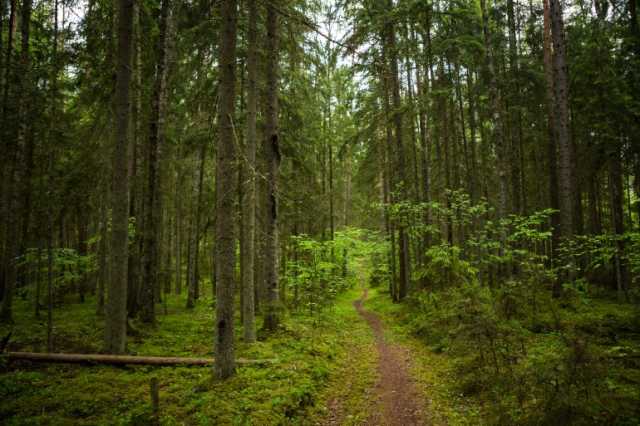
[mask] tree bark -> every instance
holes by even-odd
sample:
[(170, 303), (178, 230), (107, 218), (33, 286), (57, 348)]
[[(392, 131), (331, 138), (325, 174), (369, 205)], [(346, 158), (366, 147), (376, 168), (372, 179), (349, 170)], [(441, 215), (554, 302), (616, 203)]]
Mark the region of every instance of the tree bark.
[(267, 293), (267, 303), (264, 321), (264, 326), (266, 330), (272, 331), (276, 329), (280, 320), (280, 310), (278, 256), (279, 237), (278, 232), (278, 190), (279, 170), (281, 157), (279, 143), (278, 114), (278, 61), (279, 53), (278, 14), (273, 4), (267, 5), (267, 16), (266, 23), (267, 35), (266, 48), (267, 52), (266, 67), (266, 97), (265, 152), (267, 163), (267, 204), (266, 208), (267, 218), (265, 261)]
[[(384, 33), (385, 47), (387, 51), (385, 55), (388, 59), (389, 73), (391, 94), (393, 109), (393, 118), (395, 134), (397, 169), (399, 179), (396, 183), (396, 190), (398, 190), (403, 201), (408, 199), (407, 195), (406, 166), (403, 141), (403, 118), (401, 110), (401, 104), (398, 63), (395, 30), (395, 25), (391, 18), (387, 18), (384, 24)], [(400, 262), (399, 271), (398, 299), (401, 300), (408, 294), (410, 274), (410, 259), (408, 237), (406, 230), (406, 226), (401, 221), (398, 225), (399, 237), (399, 258)], [(393, 9), (393, 3), (389, 0), (386, 2), (386, 12), (390, 14)]]
[[(107, 205), (108, 201), (104, 201), (100, 209), (100, 239), (98, 251), (98, 266), (99, 274), (98, 279), (97, 302), (96, 311), (97, 315), (104, 315), (105, 295), (105, 288), (108, 284), (109, 280), (108, 259), (107, 255), (108, 245), (108, 209)], [(105, 198), (108, 197), (108, 189), (105, 188)]]
[(611, 197), (611, 211), (613, 228), (616, 238), (616, 247), (615, 264), (617, 288), (617, 293), (619, 301), (628, 300), (629, 278), (629, 272), (626, 264), (624, 260), (625, 246), (623, 236), (625, 231), (624, 218), (624, 203), (622, 167), (621, 156), (620, 152), (616, 151), (610, 154), (609, 163), (609, 189)]
[(129, 319), (137, 316), (140, 306), (140, 273), (144, 226), (144, 203), (139, 203), (139, 197), (143, 192), (141, 175), (138, 171), (139, 163), (145, 163), (140, 158), (141, 145), (142, 85), (141, 47), (142, 43), (142, 32), (140, 14), (140, 6), (138, 2), (134, 2), (133, 17), (133, 58), (131, 106), (131, 117), (132, 125), (130, 126), (132, 137), (129, 147), (130, 151), (130, 166), (129, 217), (135, 225), (135, 236), (130, 246), (128, 259), (127, 314)]
[(554, 83), (554, 133), (558, 149), (558, 176), (559, 218), (560, 234), (562, 239), (570, 239), (574, 233), (574, 227), (575, 165), (575, 161), (569, 126), (569, 107), (568, 100), (569, 96), (568, 77), (566, 58), (566, 50), (562, 9), (560, 0), (549, 0), (549, 5), (551, 28), (551, 36), (553, 48), (553, 55), (552, 59)]
[[(554, 99), (554, 84), (551, 33), (551, 21), (549, 4), (549, 0), (544, 0), (543, 4), (544, 8), (543, 15), (544, 22), (543, 33), (544, 65), (545, 73), (548, 129), (548, 142), (547, 149), (549, 180), (550, 207), (555, 210), (559, 210), (558, 178), (557, 161), (557, 152), (555, 128)], [(552, 238), (552, 260), (556, 258), (555, 254), (559, 244), (560, 238), (560, 230), (559, 217), (558, 213), (551, 214)], [(560, 288), (557, 283), (554, 287), (554, 295), (559, 296)]]
[(194, 308), (195, 302), (199, 297), (199, 271), (198, 267), (199, 259), (199, 247), (201, 231), (200, 219), (201, 213), (202, 195), (204, 174), (206, 154), (206, 145), (202, 144), (199, 151), (199, 161), (197, 187), (195, 205), (195, 211), (190, 221), (190, 227), (189, 256), (188, 291), (187, 308)]
[[(11, 76), (13, 52), (16, 26), (17, 0), (10, 0), (7, 41), (4, 65), (4, 72), (3, 79), (4, 77), (3, 98), (2, 111), (3, 123), (6, 123), (6, 121), (8, 110), (8, 99)], [(7, 129), (3, 129), (4, 132)]]
[(486, 72), (489, 85), (489, 91), (491, 116), (494, 126), (493, 137), (498, 163), (499, 188), (498, 209), (498, 216), (501, 218), (506, 216), (508, 209), (507, 205), (508, 201), (507, 176), (506, 171), (508, 166), (505, 161), (505, 153), (503, 120), (501, 108), (501, 94), (498, 86), (495, 62), (495, 58), (493, 50), (491, 33), (489, 27), (489, 18), (486, 6), (486, 0), (480, 0), (485, 49)]
[(257, 110), (257, 76), (258, 72), (257, 31), (258, 10), (256, 0), (248, 0), (248, 30), (247, 41), (248, 45), (247, 60), (247, 109), (246, 140), (244, 150), (247, 174), (245, 178), (242, 202), (243, 236), (241, 243), (242, 267), (242, 290), (243, 338), (246, 343), (252, 343), (256, 341), (255, 311), (255, 273), (254, 268), (256, 211), (255, 207), (256, 177), (256, 156), (257, 134), (256, 130)]
[(397, 289), (397, 284), (398, 280), (396, 256), (395, 225), (390, 215), (391, 207), (395, 199), (392, 189), (394, 186), (394, 176), (392, 172), (393, 168), (394, 160), (393, 137), (391, 125), (391, 110), (389, 90), (389, 79), (386, 71), (386, 67), (382, 67), (381, 72), (383, 103), (384, 110), (385, 138), (381, 156), (382, 157), (383, 177), (383, 195), (385, 222), (385, 226), (389, 240), (388, 259), (390, 267), (389, 284), (389, 293), (391, 298), (394, 302), (398, 302)]
[(158, 260), (159, 244), (160, 210), (162, 209), (160, 169), (160, 158), (165, 136), (164, 132), (166, 103), (167, 57), (167, 47), (168, 43), (167, 30), (170, 11), (170, 0), (162, 0), (159, 21), (160, 32), (157, 44), (157, 55), (156, 72), (153, 92), (147, 152), (147, 179), (145, 203), (145, 218), (143, 238), (143, 274), (141, 294), (141, 306), (140, 319), (146, 323), (155, 323), (155, 309), (156, 289), (159, 288), (158, 273), (159, 264)]
[(126, 322), (128, 239), (128, 197), (129, 187), (128, 164), (128, 153), (129, 137), (128, 133), (130, 108), (131, 53), (132, 49), (131, 45), (133, 20), (133, 0), (119, 0), (118, 25), (117, 77), (115, 95), (116, 103), (115, 107), (116, 137), (113, 153), (112, 209), (111, 256), (112, 267), (111, 280), (108, 287), (108, 295), (106, 309), (105, 336), (105, 350), (110, 353), (124, 353), (126, 346)]
[[(21, 45), (20, 66), (17, 78), (17, 86), (18, 98), (16, 104), (17, 132), (16, 141), (10, 144), (8, 150), (10, 157), (6, 163), (8, 171), (6, 193), (4, 201), (8, 207), (4, 213), (8, 215), (4, 257), (5, 261), (4, 269), (6, 273), (0, 310), (0, 321), (9, 323), (13, 321), (12, 307), (15, 288), (18, 281), (22, 281), (22, 272), (17, 260), (25, 250), (25, 239), (29, 224), (30, 211), (31, 175), (33, 164), (33, 140), (27, 136), (27, 117), (25, 111), (28, 104), (25, 100), (30, 97), (29, 76), (30, 61), (29, 46), (32, 0), (23, 0), (21, 26)], [(12, 46), (12, 28), (14, 22), (10, 26), (10, 42), (7, 52), (9, 65)], [(15, 8), (12, 1), (12, 14), (15, 22)], [(9, 105), (5, 102), (5, 112)], [(3, 122), (7, 123), (5, 114)]]
[(175, 225), (175, 294), (180, 295), (182, 291), (182, 203), (180, 185), (181, 185), (182, 177), (181, 170), (178, 168), (176, 172), (175, 189), (175, 215), (176, 213)]
[(512, 212), (515, 214), (524, 214), (522, 201), (525, 194), (522, 190), (522, 175), (523, 171), (521, 166), (522, 128), (522, 116), (519, 101), (520, 103), (519, 65), (516, 32), (516, 20), (514, 6), (514, 0), (507, 0), (507, 14), (509, 49), (509, 56), (510, 92), (508, 98), (509, 104), (509, 118), (511, 131), (510, 146), (511, 179), (512, 193)]
[(220, 379), (225, 379), (235, 374), (234, 337), (234, 320), (235, 268), (236, 260), (235, 251), (234, 208), (236, 191), (235, 186), (236, 151), (233, 132), (236, 96), (235, 86), (236, 82), (235, 64), (236, 60), (237, 0), (226, 0), (221, 3), (220, 57), (219, 61), (220, 91), (218, 114), (218, 128), (219, 142), (217, 152), (216, 185), (216, 335), (215, 353), (218, 361), (215, 365), (215, 376)]

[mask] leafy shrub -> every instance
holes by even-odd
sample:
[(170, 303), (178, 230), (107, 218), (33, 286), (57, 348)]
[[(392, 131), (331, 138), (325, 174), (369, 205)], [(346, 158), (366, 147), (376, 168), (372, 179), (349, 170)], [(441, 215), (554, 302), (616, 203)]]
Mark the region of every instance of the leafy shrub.
[(452, 246), (445, 243), (429, 248), (426, 253), (426, 261), (424, 266), (417, 271), (416, 276), (419, 279), (424, 279), (431, 285), (436, 288), (442, 288), (449, 285), (453, 285), (470, 284), (476, 282), (476, 275), (478, 271), (471, 263), (461, 258), (461, 249), (456, 246)]

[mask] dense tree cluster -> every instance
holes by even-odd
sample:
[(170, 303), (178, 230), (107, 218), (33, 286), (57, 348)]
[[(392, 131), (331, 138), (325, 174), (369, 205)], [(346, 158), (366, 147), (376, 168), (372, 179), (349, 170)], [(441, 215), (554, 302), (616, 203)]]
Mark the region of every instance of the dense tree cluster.
[[(265, 0), (173, 2), (169, 0), (90, 0), (84, 4), (64, 0), (0, 1), (1, 189), (0, 261), (1, 319), (10, 322), (14, 297), (33, 297), (36, 316), (46, 303), (50, 334), (56, 296), (97, 294), (96, 314), (105, 316), (105, 351), (124, 353), (129, 317), (153, 325), (164, 294), (187, 292), (187, 309), (197, 304), (205, 281), (214, 284), (217, 375), (223, 379), (234, 373), (234, 325), (236, 297), (240, 299), (244, 341), (256, 341), (258, 313), (265, 332), (276, 330), (285, 308), (300, 299), (287, 300), (288, 259), (299, 257), (298, 237), (304, 234), (333, 242), (337, 229), (356, 226), (384, 231), (388, 248), (381, 273), (395, 302), (432, 287), (445, 275), (444, 286), (456, 282), (454, 269), (437, 270), (439, 255), (467, 264), (474, 279), (493, 289), (514, 281), (541, 284), (556, 298), (562, 297), (567, 283), (583, 280), (616, 290), (621, 301), (638, 296), (640, 209), (640, 34), (636, 1), (478, 1), (346, 0), (329, 5), (322, 1)], [(329, 244), (322, 257), (336, 262), (347, 255)], [(532, 261), (548, 272), (532, 278)]]

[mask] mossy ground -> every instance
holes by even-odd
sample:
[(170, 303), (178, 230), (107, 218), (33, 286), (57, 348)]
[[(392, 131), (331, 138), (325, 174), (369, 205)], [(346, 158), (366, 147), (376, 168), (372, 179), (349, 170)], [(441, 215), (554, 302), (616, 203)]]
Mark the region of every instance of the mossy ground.
[[(239, 325), (235, 328), (238, 335), (237, 356), (252, 359), (276, 358), (277, 362), (270, 365), (239, 367), (235, 377), (225, 382), (212, 381), (212, 369), (205, 367), (125, 367), (62, 365), (21, 363), (0, 366), (0, 423), (9, 425), (58, 424), (88, 425), (103, 424), (136, 425), (148, 424), (151, 412), (149, 387), (152, 376), (159, 380), (161, 425), (234, 425), (315, 424), (330, 413), (329, 401), (336, 398), (349, 410), (344, 412), (346, 423), (356, 424), (363, 418), (367, 400), (364, 392), (354, 391), (368, 388), (374, 380), (375, 369), (370, 368), (374, 355), (369, 349), (371, 333), (351, 306), (360, 293), (354, 289), (339, 296), (334, 305), (313, 316), (300, 312), (287, 315), (280, 330), (251, 346), (241, 343)], [(213, 356), (213, 311), (211, 299), (202, 298), (193, 311), (185, 309), (185, 297), (169, 295), (166, 299), (166, 313), (160, 305), (157, 325), (150, 329), (134, 322), (138, 335), (129, 338), (128, 349), (132, 354), (178, 356)], [(94, 315), (95, 301), (90, 298), (83, 304), (70, 301), (54, 310), (55, 350), (61, 352), (99, 352), (102, 339), (102, 319)], [(30, 303), (17, 299), (11, 350), (45, 351), (46, 327), (44, 321), (34, 319)], [(2, 326), (0, 334), (6, 335), (10, 327)]]
[[(598, 394), (595, 398), (597, 406), (587, 407), (594, 412), (588, 424), (640, 424), (640, 365), (637, 358), (640, 354), (639, 313), (638, 307), (631, 304), (622, 304), (603, 297), (595, 297), (552, 309), (551, 302), (545, 306), (535, 318), (523, 321), (536, 332), (528, 332), (524, 341), (529, 351), (526, 359), (515, 367), (520, 369), (517, 373), (527, 372), (535, 362), (544, 363), (532, 369), (539, 373), (553, 363), (565, 350), (561, 334), (579, 336), (581, 342), (589, 348), (590, 366), (596, 379), (589, 391)], [(419, 314), (411, 303), (390, 304), (388, 293), (379, 289), (371, 289), (366, 307), (380, 315), (387, 325), (387, 338), (410, 348), (414, 358), (414, 377), (418, 380), (427, 400), (434, 423), (456, 425), (501, 424), (495, 403), (497, 398), (503, 409), (517, 410), (516, 396), (507, 393), (496, 396), (481, 392), (465, 393), (465, 383), (473, 373), (460, 368), (467, 360), (458, 353), (448, 350), (441, 341), (432, 341), (427, 337), (417, 334), (413, 324)], [(524, 406), (521, 425), (529, 421)], [(488, 377), (487, 382), (497, 381), (500, 377)], [(533, 417), (532, 424), (537, 424), (539, 417)], [(574, 424), (586, 424), (581, 419)], [(469, 352), (477, 350), (470, 347)]]

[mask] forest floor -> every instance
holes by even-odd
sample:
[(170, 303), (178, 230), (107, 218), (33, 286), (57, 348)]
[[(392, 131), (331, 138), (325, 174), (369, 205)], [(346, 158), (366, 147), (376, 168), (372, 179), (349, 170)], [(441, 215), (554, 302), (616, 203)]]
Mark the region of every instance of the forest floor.
[[(236, 377), (222, 383), (213, 381), (210, 369), (205, 367), (173, 367), (41, 364), (0, 360), (0, 424), (13, 425), (47, 424), (52, 425), (147, 425), (151, 416), (149, 385), (152, 378), (158, 379), (160, 392), (160, 425), (383, 425), (442, 424), (472, 423), (456, 421), (455, 413), (466, 413), (448, 387), (448, 366), (446, 358), (431, 352), (418, 340), (400, 332), (400, 323), (394, 318), (397, 307), (389, 301), (388, 295), (378, 290), (354, 286), (321, 311), (309, 312), (303, 309), (288, 314), (280, 331), (253, 345), (245, 345), (240, 341), (241, 327), (237, 327), (237, 356), (250, 359), (277, 358), (273, 365), (239, 367)], [(164, 298), (155, 328), (132, 322), (136, 334), (129, 337), (128, 352), (135, 355), (203, 357), (212, 356), (212, 330), (214, 306), (206, 288), (194, 311), (184, 309), (185, 297), (173, 295)], [(97, 353), (101, 350), (103, 318), (94, 314), (95, 301), (91, 296), (82, 304), (70, 297), (54, 309), (54, 340), (56, 352)], [(8, 350), (42, 352), (46, 346), (46, 322), (34, 317), (29, 297), (16, 299), (14, 326), (0, 325), (0, 335), (12, 334)]]
[(376, 393), (379, 401), (378, 406), (383, 409), (374, 410), (366, 423), (374, 425), (406, 426), (426, 424), (426, 411), (410, 372), (412, 361), (412, 356), (409, 350), (401, 345), (389, 343), (384, 336), (385, 326), (378, 315), (367, 310), (363, 307), (368, 295), (368, 289), (365, 288), (361, 298), (354, 302), (354, 306), (361, 317), (365, 319), (373, 331), (375, 338), (375, 344), (378, 355), (378, 364), (379, 380), (376, 386)]
[[(313, 313), (302, 309), (287, 315), (280, 331), (250, 346), (240, 341), (241, 327), (237, 327), (237, 356), (252, 359), (277, 358), (277, 364), (262, 366), (242, 366), (235, 377), (223, 383), (213, 381), (210, 368), (203, 367), (154, 367), (146, 366), (116, 367), (104, 365), (89, 366), (0, 361), (0, 423), (8, 425), (46, 424), (55, 425), (94, 425), (98, 424), (147, 425), (151, 414), (149, 385), (152, 378), (158, 379), (160, 391), (160, 425), (371, 425), (420, 424), (426, 406), (449, 407), (449, 395), (433, 392), (442, 367), (429, 353), (420, 353), (387, 331), (393, 325), (393, 306), (387, 295), (374, 290), (369, 291), (366, 303), (362, 301), (362, 288), (357, 287), (339, 295), (332, 305)], [(212, 356), (212, 329), (214, 308), (207, 288), (194, 310), (184, 309), (185, 297), (172, 295), (165, 298), (155, 327), (146, 327), (134, 321), (135, 334), (129, 337), (128, 352), (135, 355), (203, 357)], [(91, 296), (82, 304), (70, 297), (54, 309), (54, 340), (56, 352), (97, 353), (101, 350), (103, 318), (94, 314), (95, 301)], [(13, 331), (8, 350), (42, 352), (46, 346), (46, 322), (35, 318), (29, 297), (16, 299), (15, 324), (11, 327), (0, 325), (0, 336)], [(433, 404), (434, 396), (441, 404)]]
[(361, 335), (352, 335), (346, 339), (348, 354), (342, 364), (330, 377), (327, 392), (326, 415), (315, 424), (324, 426), (345, 425), (379, 425), (383, 426), (410, 425), (482, 425), (480, 403), (456, 393), (453, 363), (450, 358), (432, 351), (410, 333), (398, 318), (403, 305), (391, 303), (388, 293), (378, 289), (362, 288), (359, 297), (353, 301), (353, 309), (360, 315), (356, 323), (359, 329), (364, 324), (367, 330), (364, 340)]

